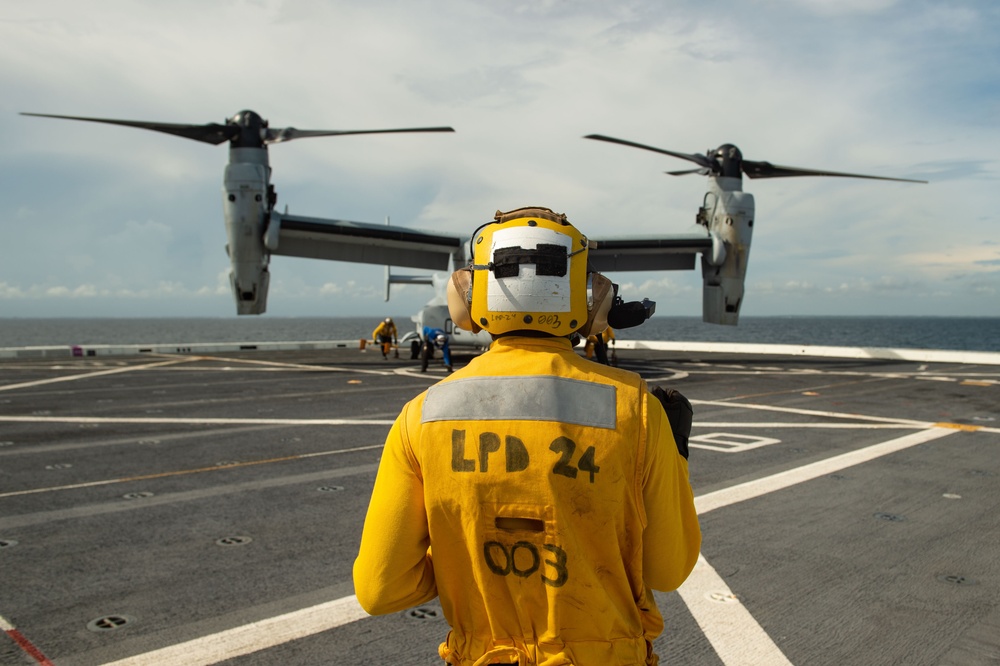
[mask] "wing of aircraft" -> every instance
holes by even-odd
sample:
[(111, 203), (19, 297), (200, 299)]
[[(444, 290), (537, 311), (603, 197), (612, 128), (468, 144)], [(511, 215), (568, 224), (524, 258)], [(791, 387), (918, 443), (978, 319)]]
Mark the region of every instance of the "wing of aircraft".
[[(264, 237), (265, 247), (274, 255), (299, 257), (445, 271), (467, 262), (467, 237), (444, 233), (350, 221), (327, 219), (272, 212)], [(670, 235), (591, 239), (597, 244), (590, 252), (591, 267), (602, 272), (672, 270), (690, 270), (694, 268), (696, 254), (711, 252), (713, 240), (706, 230), (697, 228), (692, 232)]]
[[(350, 221), (301, 216), (272, 211), (263, 238), (264, 247), (269, 254), (370, 264), (386, 265), (386, 301), (392, 284), (428, 284), (434, 286), (436, 295), (412, 318), (419, 333), (424, 326), (440, 328), (452, 335), (452, 343), (457, 346), (486, 347), (490, 341), (487, 333), (474, 334), (453, 329), (444, 294), (448, 271), (469, 263), (467, 238), (452, 234)], [(589, 255), (592, 268), (602, 272), (669, 270), (690, 270), (696, 267), (696, 254), (711, 254), (713, 247), (712, 236), (704, 228), (696, 227), (691, 232), (674, 235), (595, 239)], [(432, 276), (407, 276), (391, 274), (389, 266), (424, 269), (437, 272)], [(417, 332), (402, 337), (401, 346), (419, 338)], [(640, 321), (651, 315), (650, 311), (638, 317)]]
[(464, 258), (465, 244), (460, 236), (390, 226), (339, 220), (331, 220), (272, 212), (264, 237), (264, 243), (270, 254), (360, 263), (387, 265), (447, 272), (451, 265), (460, 265)]
[[(445, 271), (467, 263), (467, 237), (444, 233), (350, 221), (327, 219), (272, 212), (264, 237), (265, 247), (274, 255), (278, 255)], [(696, 255), (711, 252), (713, 244), (710, 234), (701, 227), (691, 232), (671, 235), (592, 239), (596, 246), (590, 251), (590, 263), (595, 270), (603, 272), (672, 270), (694, 270)]]
[(626, 271), (690, 270), (695, 269), (695, 258), (697, 254), (705, 254), (712, 251), (713, 241), (706, 229), (699, 228), (691, 232), (672, 235), (612, 238), (591, 238), (597, 245), (589, 253), (590, 263), (593, 269), (603, 273)]

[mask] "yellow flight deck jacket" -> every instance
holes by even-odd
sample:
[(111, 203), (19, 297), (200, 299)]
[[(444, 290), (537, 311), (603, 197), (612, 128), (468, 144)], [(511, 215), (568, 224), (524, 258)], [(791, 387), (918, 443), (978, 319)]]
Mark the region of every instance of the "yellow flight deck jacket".
[(447, 663), (466, 666), (494, 663), (591, 666), (657, 664), (651, 643), (664, 627), (651, 590), (675, 590), (691, 572), (700, 550), (700, 533), (685, 459), (679, 456), (665, 412), (639, 375), (581, 359), (565, 338), (503, 337), (494, 342), (490, 350), (405, 405), (386, 440), (354, 568), (355, 591), (360, 604), (372, 615), (396, 612), (438, 597), (452, 630), (438, 651)]
[(394, 339), (397, 337), (397, 330), (394, 324), (388, 324), (384, 321), (379, 323), (379, 324), (373, 331), (372, 337), (373, 341), (378, 342), (380, 335), (384, 335), (389, 336)]

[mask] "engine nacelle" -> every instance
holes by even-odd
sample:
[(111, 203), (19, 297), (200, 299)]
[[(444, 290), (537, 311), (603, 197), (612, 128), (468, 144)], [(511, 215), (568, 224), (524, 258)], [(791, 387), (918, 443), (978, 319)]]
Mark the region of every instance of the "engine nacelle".
[(705, 205), (699, 212), (698, 221), (706, 225), (716, 245), (721, 242), (725, 251), (714, 250), (711, 257), (702, 256), (703, 292), (703, 322), (727, 325), (737, 325), (744, 294), (744, 284), (751, 241), (754, 216), (754, 200), (752, 195), (741, 191), (740, 179), (719, 177), (710, 181), (713, 185), (705, 198)]
[(243, 161), (230, 163), (225, 170), (223, 193), (223, 207), (228, 241), (227, 250), (231, 264), (230, 281), (239, 315), (265, 313), (269, 281), (268, 264), (270, 255), (264, 245), (263, 237), (268, 215), (268, 165)]

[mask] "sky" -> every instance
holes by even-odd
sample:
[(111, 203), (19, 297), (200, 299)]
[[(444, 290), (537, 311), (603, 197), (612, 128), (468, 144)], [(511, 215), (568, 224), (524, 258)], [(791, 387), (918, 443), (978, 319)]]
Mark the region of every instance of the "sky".
[[(827, 315), (999, 316), (1000, 307), (1000, 5), (992, 0), (617, 0), (352, 0), (7, 0), (0, 13), (0, 317), (236, 317), (229, 287), (221, 188), (227, 148), (131, 128), (20, 116), (28, 112), (182, 123), (222, 122), (242, 109), (253, 109), (277, 127), (345, 130), (451, 125), (457, 133), (310, 138), (271, 146), (270, 158), (279, 207), (301, 215), (397, 225), (466, 235), (501, 210), (537, 204), (558, 210), (590, 237), (681, 233), (690, 230), (708, 183), (702, 175), (670, 176), (663, 172), (694, 166), (668, 156), (580, 138), (594, 132), (689, 154), (734, 142), (748, 159), (799, 167), (928, 180), (927, 185), (838, 178), (743, 179), (757, 206), (742, 316)], [(409, 315), (434, 294), (429, 286), (394, 286), (392, 301), (384, 303), (383, 267), (274, 256), (267, 317)], [(656, 299), (658, 315), (701, 316), (701, 275), (696, 271), (611, 274), (627, 299)]]

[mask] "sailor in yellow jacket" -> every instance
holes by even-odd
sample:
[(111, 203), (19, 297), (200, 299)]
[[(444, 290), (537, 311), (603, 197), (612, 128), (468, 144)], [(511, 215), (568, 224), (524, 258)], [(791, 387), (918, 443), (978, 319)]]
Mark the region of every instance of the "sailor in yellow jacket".
[(455, 324), (468, 330), (486, 329), (495, 337), (491, 349), (407, 404), (387, 436), (354, 569), (355, 595), (370, 614), (393, 613), (438, 597), (451, 630), (438, 651), (446, 663), (464, 666), (494, 664), (599, 666), (657, 664), (651, 643), (664, 627), (651, 590), (675, 590), (693, 569), (701, 543), (687, 467), (661, 404), (638, 375), (588, 361), (573, 351), (569, 336), (602, 331), (614, 295), (609, 280), (587, 270), (588, 241), (561, 215), (534, 207), (501, 215), (473, 235), (474, 265), (455, 272), (449, 290), (449, 308)]
[[(379, 345), (384, 359), (388, 359), (388, 353), (393, 345), (397, 344), (397, 329), (392, 319), (387, 317), (373, 330), (372, 337), (373, 342)], [(394, 357), (399, 358), (398, 349), (397, 350)]]

